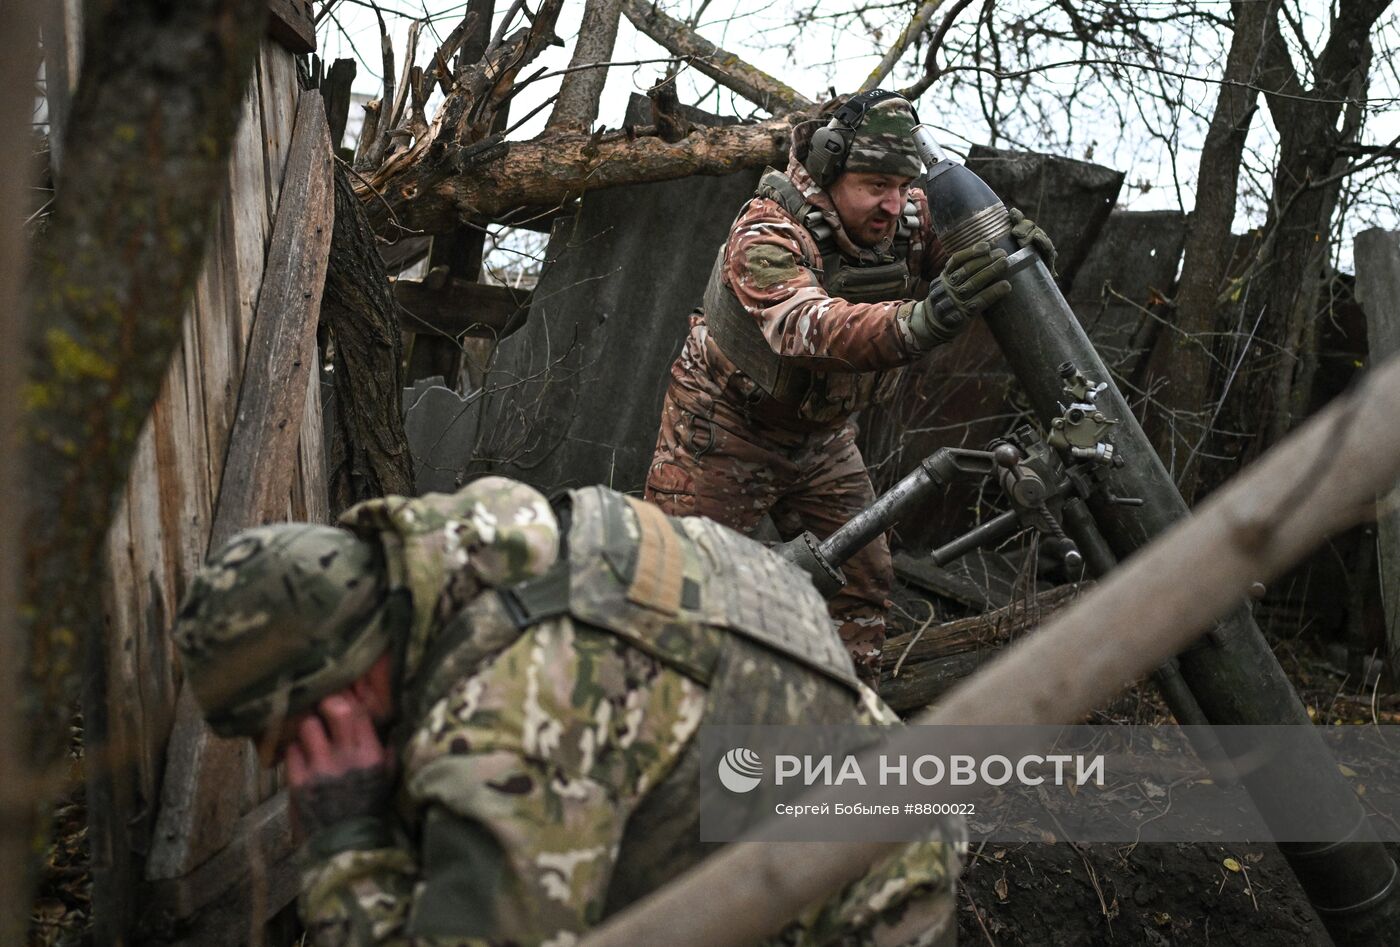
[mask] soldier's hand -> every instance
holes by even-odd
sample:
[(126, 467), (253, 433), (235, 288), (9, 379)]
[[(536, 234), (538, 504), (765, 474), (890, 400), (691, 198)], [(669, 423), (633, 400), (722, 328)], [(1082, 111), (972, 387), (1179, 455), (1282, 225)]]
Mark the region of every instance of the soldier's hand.
[(387, 811), (392, 795), (391, 755), (380, 740), (367, 707), (346, 691), (323, 699), (316, 714), (307, 714), (298, 727), (295, 739), (286, 751), (286, 771), (296, 823), (310, 837), (332, 826), (361, 817), (382, 815)]
[(909, 318), (909, 328), (923, 350), (950, 341), (966, 328), (970, 321), (1010, 293), (1011, 287), (1005, 277), (1007, 270), (1007, 252), (983, 242), (957, 252), (950, 257), (926, 299), (915, 304)]
[(1008, 212), (1012, 226), (1011, 235), (1020, 247), (1033, 246), (1054, 276), (1057, 252), (1048, 234), (1032, 220), (1026, 217), (1019, 209), (1012, 208)]

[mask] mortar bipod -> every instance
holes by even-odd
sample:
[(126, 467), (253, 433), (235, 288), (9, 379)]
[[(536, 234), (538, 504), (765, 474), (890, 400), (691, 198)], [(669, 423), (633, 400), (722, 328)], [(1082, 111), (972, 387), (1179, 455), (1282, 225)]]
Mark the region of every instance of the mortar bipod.
[(849, 558), (899, 521), (910, 509), (956, 480), (997, 479), (1011, 508), (932, 552), (931, 559), (941, 566), (977, 548), (998, 544), (1025, 528), (1037, 529), (1072, 577), (1085, 562), (1077, 542), (1065, 530), (1061, 512), (1066, 500), (1087, 498), (1098, 491), (1114, 503), (1139, 504), (1141, 500), (1113, 497), (1102, 484), (1101, 471), (1123, 464), (1109, 437), (1115, 420), (1105, 417), (1094, 402), (1105, 386), (1092, 384), (1067, 362), (1058, 368), (1065, 385), (1060, 417), (1053, 419), (1049, 438), (1042, 438), (1030, 424), (992, 442), (985, 451), (943, 448), (925, 458), (918, 467), (877, 500), (822, 541), (809, 532), (775, 548), (778, 553), (806, 570), (822, 593), (829, 598), (846, 584), (840, 568)]

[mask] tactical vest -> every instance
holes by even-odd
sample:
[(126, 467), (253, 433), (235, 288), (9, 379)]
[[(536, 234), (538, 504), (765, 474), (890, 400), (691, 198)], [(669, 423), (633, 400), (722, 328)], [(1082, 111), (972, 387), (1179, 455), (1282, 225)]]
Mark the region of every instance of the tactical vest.
[[(706, 723), (811, 724), (856, 722), (860, 693), (848, 654), (830, 621), (825, 605), (802, 572), (738, 534), (703, 518), (669, 518), (656, 507), (598, 486), (567, 494), (567, 555), (545, 575), (482, 595), (450, 623), (426, 655), (405, 709), (415, 717), (425, 712), (486, 657), (510, 644), (529, 627), (559, 616), (614, 635), (707, 688)], [(617, 911), (699, 862), (718, 846), (699, 842), (699, 742), (693, 739), (668, 776), (649, 792), (629, 820), (616, 862), (605, 913)]]
[[(775, 401), (796, 408), (799, 419), (826, 423), (843, 419), (866, 405), (886, 399), (892, 393), (902, 369), (879, 372), (846, 372), (817, 370), (775, 353), (757, 323), (722, 280), (728, 241), (719, 248), (705, 292), (702, 306), (711, 337), (726, 357)], [(912, 239), (919, 226), (915, 202), (907, 201), (889, 251), (876, 262), (852, 261), (836, 245), (834, 230), (819, 209), (807, 201), (785, 173), (769, 167), (760, 180), (755, 195), (775, 201), (805, 228), (817, 247), (821, 268), (819, 283), (828, 295), (856, 303), (883, 302), (910, 298), (915, 280), (907, 265)], [(799, 263), (817, 274), (817, 259), (803, 258)]]

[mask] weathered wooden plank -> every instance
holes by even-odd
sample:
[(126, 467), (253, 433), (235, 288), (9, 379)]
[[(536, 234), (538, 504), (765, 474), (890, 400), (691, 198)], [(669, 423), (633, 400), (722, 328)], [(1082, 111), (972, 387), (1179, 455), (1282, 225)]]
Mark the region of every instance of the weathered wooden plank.
[(504, 338), (523, 325), (530, 307), (531, 293), (527, 291), (455, 278), (435, 270), (424, 280), (400, 279), (393, 281), (394, 296), (401, 308), (401, 324), (404, 331), (457, 338), (462, 335), (486, 338)]
[(44, 5), (45, 10), (42, 25), (45, 73), (45, 95), (49, 124), (49, 151), (51, 167), (57, 172), (62, 168), (63, 140), (73, 91), (77, 85), (81, 49), (80, 0), (52, 0)]
[(181, 562), (187, 571), (202, 561), (207, 542), (208, 529), (212, 519), (213, 494), (208, 461), (209, 451), (205, 397), (206, 381), (202, 356), (201, 309), (209, 305), (211, 273), (217, 270), (221, 263), (221, 257), (212, 254), (208, 259), (183, 327), (181, 363), (186, 375), (184, 414), (193, 470), (189, 473), (188, 502), (182, 513), (184, 523)]
[(305, 504), (304, 515), (307, 522), (326, 523), (329, 519), (322, 413), (320, 371), (321, 352), (314, 348), (311, 372), (308, 378), (304, 417), (302, 424), (299, 446), (301, 473)]
[(150, 745), (152, 770), (158, 769), (173, 716), (176, 674), (168, 631), (173, 623), (185, 564), (181, 562), (181, 513), (188, 488), (183, 477), (188, 476), (188, 459), (182, 457), (185, 434), (181, 431), (183, 411), (183, 371), (177, 349), (148, 420), (154, 469), (152, 482), (135, 486), (153, 494), (155, 514), (152, 541), (159, 551), (155, 561), (148, 563), (147, 579), (149, 608), (141, 642), (141, 678), (136, 684), (142, 688), (145, 736)]
[[(236, 530), (262, 522), (285, 512), (315, 356), (314, 335), (332, 234), (333, 198), (328, 132), (319, 95), (302, 96), (261, 291), (209, 542), (211, 550), (223, 544)], [(148, 878), (161, 879), (183, 876), (229, 842), (235, 819), (250, 796), (257, 796), (258, 782), (244, 741), (217, 741), (203, 725), (187, 692), (182, 695), (163, 786), (159, 827), (147, 868)]]
[[(204, 277), (197, 286), (194, 311), (195, 331), (198, 340), (197, 361), (203, 382), (197, 390), (204, 422), (206, 481), (209, 493), (209, 514), (212, 519), (213, 497), (217, 496), (222, 474), (222, 460), (236, 404), (233, 344), (239, 319), (236, 248), (233, 220), (235, 195), (231, 190), (222, 202), (207, 259)], [(207, 546), (207, 523), (204, 539)]]
[(282, 507), (290, 489), (297, 444), (305, 411), (305, 398), (315, 359), (315, 330), (329, 253), (334, 208), (328, 135), (321, 97), (309, 94), (301, 99), (286, 181), (276, 223), (240, 393), (237, 418), (231, 437), (210, 542), (211, 548), (221, 545), (236, 530), (256, 523)]
[(87, 774), (90, 855), (93, 868), (93, 902), (107, 907), (93, 917), (93, 943), (118, 943), (130, 929), (135, 908), (131, 894), (140, 875), (134, 853), (145, 845), (143, 826), (131, 820), (131, 814), (146, 811), (153, 800), (140, 797), (139, 762), (129, 750), (137, 742), (139, 705), (129, 697), (128, 689), (135, 678), (135, 637), (139, 628), (131, 590), (129, 504), (124, 495), (117, 503), (107, 535), (104, 557), (108, 580), (103, 589), (104, 638), (92, 657), (85, 688), (84, 711), (84, 739), (88, 755), (107, 760), (107, 766), (91, 767)]
[[(286, 796), (282, 794), (265, 801), (239, 819), (233, 842), (198, 868), (181, 878), (156, 882), (149, 887), (146, 936), (163, 937), (179, 920), (199, 938), (201, 944), (219, 943), (221, 935), (235, 945), (248, 936), (248, 925), (188, 924), (188, 919), (217, 901), (247, 904), (253, 901), (253, 886), (273, 880), (268, 874), (292, 856), (294, 847)], [(296, 891), (296, 884), (268, 885), (261, 920), (266, 920), (289, 901)]]
[(248, 749), (244, 740), (221, 740), (210, 733), (187, 686), (182, 688), (179, 696), (166, 761), (166, 777), (159, 796), (159, 808), (145, 872), (147, 880), (163, 880), (181, 877), (228, 843), (242, 807), (241, 787)]
[[(235, 266), (232, 271), (237, 301), (236, 318), (229, 321), (231, 361), (229, 379), (241, 377), (244, 356), (260, 290), (270, 228), (270, 217), (265, 195), (267, 183), (259, 87), (262, 65), (261, 60), (243, 102), (243, 114), (230, 161), (232, 242)], [(236, 404), (230, 397), (227, 406), (229, 427)]]
[(264, 42), (261, 54), (258, 85), (262, 126), (264, 167), (267, 186), (265, 191), (269, 220), (274, 217), (279, 200), (290, 150), (297, 109), (297, 81), (294, 57), (271, 40)]
[(292, 53), (303, 54), (315, 52), (316, 44), (314, 13), (310, 0), (269, 0), (268, 35)]
[(140, 761), (141, 793), (149, 799), (159, 792), (163, 734), (158, 737), (146, 729), (153, 719), (154, 703), (160, 700), (159, 686), (148, 686), (147, 678), (153, 667), (151, 657), (152, 641), (161, 635), (169, 609), (157, 577), (165, 573), (164, 550), (160, 535), (158, 482), (152, 422), (149, 417), (139, 436), (129, 473), (127, 495), (129, 503), (133, 571), (129, 593), (135, 603), (138, 620), (132, 676), (127, 682), (129, 700), (133, 698), (139, 709), (137, 741), (132, 749)]
[[(1357, 235), (1354, 245), (1357, 296), (1366, 313), (1369, 352), (1368, 363), (1374, 365), (1400, 350), (1400, 233), (1370, 229)], [(1400, 483), (1378, 503), (1377, 520), (1378, 559), (1386, 625), (1388, 666), (1392, 679), (1400, 680)]]

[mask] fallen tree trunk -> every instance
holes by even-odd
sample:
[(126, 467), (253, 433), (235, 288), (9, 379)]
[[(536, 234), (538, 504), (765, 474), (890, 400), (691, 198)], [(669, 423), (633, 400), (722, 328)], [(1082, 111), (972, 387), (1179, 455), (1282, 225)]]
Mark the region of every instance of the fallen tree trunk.
[(435, 158), (431, 148), (381, 183), (381, 197), (362, 184), (356, 186), (375, 231), (389, 235), (404, 228), (432, 234), (453, 232), (464, 221), (500, 218), (522, 208), (553, 208), (590, 190), (622, 185), (671, 180), (698, 174), (721, 175), (766, 165), (785, 166), (791, 135), (789, 119), (779, 118), (760, 123), (699, 129), (674, 144), (626, 130), (594, 135), (579, 131), (557, 130), (525, 142), (505, 142), (494, 149), (500, 156), (474, 165), (471, 147)]
[(622, 11), (636, 28), (672, 53), (687, 60), (694, 69), (746, 98), (773, 114), (815, 109), (816, 104), (779, 80), (699, 36), (691, 27), (669, 16), (654, 4), (638, 0), (625, 0)]

